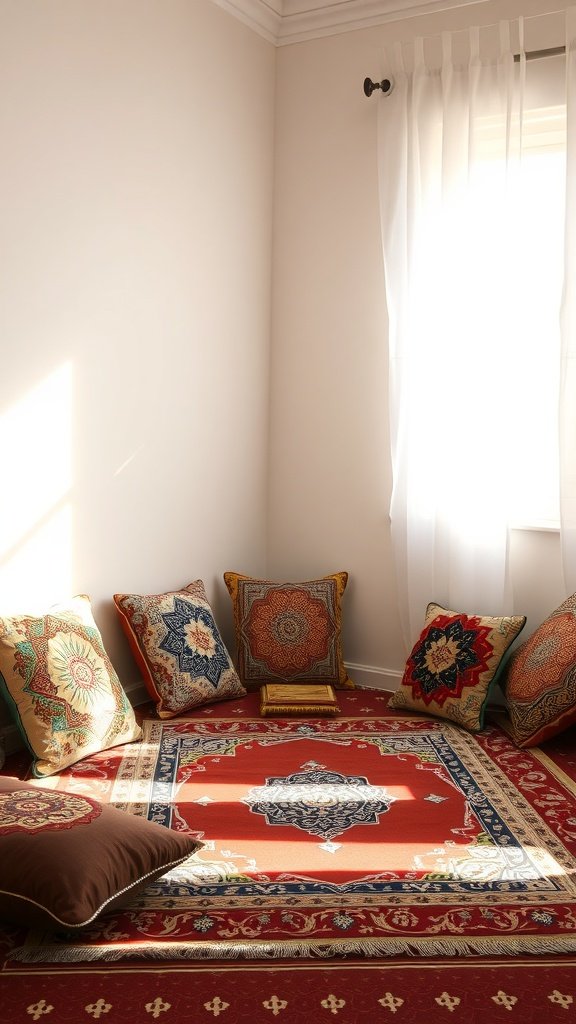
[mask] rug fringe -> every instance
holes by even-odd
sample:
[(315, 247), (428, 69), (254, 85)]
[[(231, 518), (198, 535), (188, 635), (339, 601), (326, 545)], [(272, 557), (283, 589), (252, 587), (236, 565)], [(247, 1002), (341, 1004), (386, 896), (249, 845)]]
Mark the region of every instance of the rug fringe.
[(576, 937), (528, 936), (505, 941), (497, 938), (485, 939), (422, 939), (406, 941), (390, 939), (382, 940), (364, 939), (347, 941), (343, 943), (317, 943), (297, 941), (280, 943), (222, 943), (214, 942), (173, 944), (156, 949), (146, 946), (139, 948), (109, 948), (105, 950), (87, 946), (22, 946), (11, 951), (9, 960), (27, 963), (115, 962), (123, 960), (146, 959), (150, 961), (177, 960), (214, 960), (219, 961), (242, 960), (262, 960), (279, 961), (286, 958), (320, 960), (336, 960), (351, 956), (387, 958), (397, 956), (458, 957), (477, 956), (513, 956), (526, 953), (551, 954), (576, 952)]

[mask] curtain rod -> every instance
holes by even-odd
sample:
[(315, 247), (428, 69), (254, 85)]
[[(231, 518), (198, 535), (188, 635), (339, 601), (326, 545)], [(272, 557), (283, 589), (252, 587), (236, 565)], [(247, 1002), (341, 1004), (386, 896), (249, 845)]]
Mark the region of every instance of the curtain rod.
[[(527, 60), (534, 60), (549, 57), (563, 55), (565, 54), (566, 50), (565, 46), (560, 46), (530, 51), (526, 51), (524, 55)], [(521, 58), (521, 54), (514, 54), (514, 62), (520, 62)]]
[[(363, 86), (365, 97), (371, 97), (374, 91), (381, 90), (383, 94), (388, 94), (392, 91), (393, 85), (393, 80), (386, 78), (379, 82), (374, 82), (368, 77), (364, 79)], [(565, 46), (558, 46), (549, 48), (530, 51), (523, 53), (526, 60), (535, 60), (550, 57), (564, 55), (566, 51)], [(518, 53), (514, 55), (514, 62), (519, 63), (522, 55)]]

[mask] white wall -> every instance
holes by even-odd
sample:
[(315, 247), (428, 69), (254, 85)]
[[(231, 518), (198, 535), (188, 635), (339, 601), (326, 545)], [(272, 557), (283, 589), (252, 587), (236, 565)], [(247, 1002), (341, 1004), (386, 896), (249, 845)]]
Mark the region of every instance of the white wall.
[(138, 676), (110, 600), (114, 591), (157, 592), (203, 578), (228, 644), (232, 641), (230, 602), (221, 577), (226, 568), (265, 569), (265, 540), (275, 48), (207, 0), (0, 0), (0, 345), (0, 445), (2, 496), (0, 503), (0, 609), (8, 614), (46, 605), (76, 592), (89, 593), (107, 648), (126, 685)]
[[(386, 75), (384, 47), (391, 42), (475, 24), (491, 25), (501, 18), (555, 11), (556, 4), (529, 0), (500, 0), (287, 46), (278, 51), (273, 343), (271, 396), (270, 541), (269, 571), (275, 576), (298, 578), (345, 568), (351, 573), (345, 604), (344, 653), (353, 678), (375, 685), (395, 686), (406, 659), (398, 621), (388, 519), (391, 479), (388, 445), (386, 324), (376, 170), (376, 116), (380, 93), (366, 100), (361, 86), (366, 75), (378, 81)], [(514, 611), (529, 615), (524, 637), (566, 596), (561, 576), (557, 535), (522, 531), (511, 537), (511, 577)], [(527, 47), (533, 49), (562, 42), (560, 18), (538, 19), (526, 22)]]
[[(345, 568), (351, 573), (345, 604), (345, 655), (359, 681), (389, 685), (405, 663), (397, 617), (388, 520), (390, 477), (386, 396), (386, 327), (378, 219), (375, 141), (376, 103), (362, 96), (362, 78), (384, 76), (383, 43), (474, 21), (547, 9), (537, 0), (491, 3), (275, 49), (209, 0), (0, 0), (0, 345), (0, 447), (3, 489), (0, 504), (0, 612), (28, 610), (77, 592), (90, 593), (104, 640), (123, 681), (130, 686), (138, 676), (115, 617), (110, 595), (116, 591), (157, 592), (203, 577), (227, 642), (232, 645), (230, 603), (220, 578), (225, 568), (297, 579)], [(518, 533), (512, 539), (514, 605), (534, 626), (564, 597), (556, 535)], [(268, 378), (271, 304), (272, 191), (275, 182), (272, 377)], [(554, 42), (544, 21), (529, 29), (544, 46)]]

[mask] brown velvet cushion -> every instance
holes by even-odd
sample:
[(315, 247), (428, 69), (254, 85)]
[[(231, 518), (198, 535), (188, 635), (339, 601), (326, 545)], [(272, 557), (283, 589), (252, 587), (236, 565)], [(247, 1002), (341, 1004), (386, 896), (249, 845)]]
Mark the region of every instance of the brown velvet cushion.
[(188, 858), (202, 844), (180, 833), (84, 796), (27, 784), (13, 778), (1, 777), (0, 785), (0, 917), (20, 924), (37, 925), (59, 931), (82, 927), (121, 902), (128, 902), (135, 892)]

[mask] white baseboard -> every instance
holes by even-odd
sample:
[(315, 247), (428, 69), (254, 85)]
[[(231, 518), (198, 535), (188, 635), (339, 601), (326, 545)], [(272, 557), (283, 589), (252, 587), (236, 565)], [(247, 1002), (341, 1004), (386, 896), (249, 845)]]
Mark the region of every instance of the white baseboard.
[[(357, 685), (361, 687), (380, 689), (391, 692), (395, 692), (401, 681), (403, 673), (399, 671), (347, 662), (345, 666), (351, 680)], [(140, 704), (150, 702), (151, 698), (142, 682), (138, 681), (125, 686), (126, 692), (134, 708)]]
[(402, 678), (403, 673), (399, 671), (374, 666), (370, 666), (353, 663), (346, 663), (346, 669), (351, 680), (357, 685), (361, 687), (379, 689), (389, 692), (394, 692), (397, 690)]
[[(359, 687), (378, 689), (388, 692), (395, 692), (402, 677), (402, 673), (398, 671), (353, 663), (346, 663), (346, 669), (351, 680)], [(4, 747), (5, 753), (9, 755), (23, 748), (24, 744), (19, 730), (16, 725), (8, 721), (6, 716), (0, 712), (0, 742)], [(150, 697), (142, 681), (136, 681), (125, 685), (125, 691), (131, 703), (134, 707), (150, 701)]]

